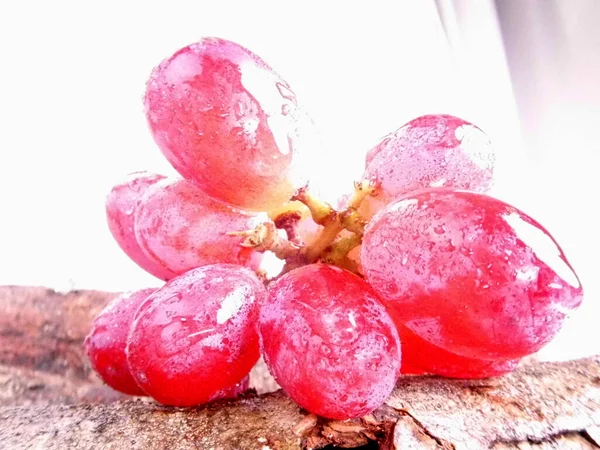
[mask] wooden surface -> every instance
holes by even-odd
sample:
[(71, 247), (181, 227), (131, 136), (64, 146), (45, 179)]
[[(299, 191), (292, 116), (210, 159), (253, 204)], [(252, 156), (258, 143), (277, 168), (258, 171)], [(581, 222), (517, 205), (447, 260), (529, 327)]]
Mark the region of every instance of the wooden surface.
[[(600, 356), (569, 362), (526, 365), (508, 376), (478, 381), (448, 380), (431, 377), (409, 377), (401, 379), (385, 405), (365, 418), (342, 422), (317, 418), (300, 409), (280, 391), (261, 395), (251, 392), (236, 401), (225, 401), (191, 409), (179, 409), (160, 406), (147, 399), (133, 399), (119, 394), (102, 385), (90, 370), (80, 346), (92, 318), (115, 294), (90, 291), (75, 292), (63, 295), (41, 288), (0, 287), (0, 449), (162, 449), (255, 449), (262, 450), (360, 447), (390, 449), (600, 449)], [(252, 384), (262, 392), (273, 389), (272, 381), (262, 365), (254, 371)]]

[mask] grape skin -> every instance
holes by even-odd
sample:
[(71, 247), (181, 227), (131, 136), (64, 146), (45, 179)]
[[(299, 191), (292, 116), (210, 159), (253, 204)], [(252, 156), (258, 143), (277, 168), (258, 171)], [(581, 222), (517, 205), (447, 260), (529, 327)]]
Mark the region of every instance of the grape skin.
[(261, 255), (256, 253), (253, 249), (242, 247), (243, 237), (227, 235), (228, 232), (252, 229), (260, 223), (268, 220), (266, 215), (249, 214), (236, 210), (225, 204), (212, 199), (194, 186), (183, 179), (166, 179), (150, 187), (142, 198), (135, 214), (135, 230), (137, 241), (149, 259), (167, 268), (177, 274), (181, 274), (193, 268), (213, 263), (229, 263), (255, 267), (261, 261)]
[(141, 248), (135, 236), (134, 227), (134, 214), (142, 196), (150, 186), (164, 179), (164, 176), (147, 172), (137, 172), (131, 174), (122, 182), (114, 186), (108, 195), (105, 203), (107, 222), (112, 235), (123, 251), (139, 266), (151, 274), (163, 280), (168, 280), (178, 275), (161, 264), (149, 258)]
[(168, 160), (180, 174), (212, 197), (245, 210), (267, 211), (287, 201), (297, 187), (295, 161), (302, 152), (302, 135), (309, 126), (297, 104), (295, 96), (287, 83), (256, 55), (235, 43), (217, 38), (204, 38), (199, 42), (181, 49), (154, 69), (147, 84), (145, 99), (146, 117), (155, 140)]
[(127, 362), (125, 351), (129, 329), (138, 308), (156, 289), (151, 288), (120, 295), (108, 304), (93, 321), (90, 331), (84, 341), (84, 348), (93, 368), (104, 382), (115, 390), (131, 395), (141, 396), (145, 394), (132, 377)]
[(259, 343), (256, 327), (258, 316), (258, 304), (264, 301), (266, 294), (264, 286), (250, 270), (237, 266), (225, 264), (217, 264), (196, 268), (172, 280), (148, 298), (138, 310), (129, 334), (126, 352), (131, 374), (141, 388), (149, 395), (161, 403), (176, 406), (189, 406), (202, 404), (214, 399), (218, 392), (232, 387), (246, 376), (259, 358)]
[(381, 297), (397, 323), (401, 323), (425, 340), (450, 352), (472, 358), (502, 360), (520, 358), (539, 350), (555, 336), (569, 312), (580, 305), (583, 293), (579, 281), (560, 248), (547, 231), (527, 215), (505, 203), (482, 194), (436, 189), (412, 194), (388, 205), (372, 219), (366, 230), (361, 251), (361, 258), (366, 278)]
[(367, 154), (363, 178), (377, 181), (379, 185), (379, 196), (366, 198), (361, 210), (366, 216), (370, 217), (392, 200), (413, 191), (436, 187), (459, 189), (485, 193), (489, 191), (492, 185), (495, 155), (488, 138), (480, 129), (465, 120), (449, 115), (426, 115), (414, 119), (386, 137)]
[(402, 358), (401, 375), (416, 375), (431, 374), (449, 378), (478, 379), (500, 376), (513, 371), (519, 363), (518, 359), (495, 361), (469, 358), (451, 353), (426, 341), (405, 327), (400, 325), (398, 329), (402, 344)]
[(239, 382), (227, 388), (221, 390), (217, 392), (210, 397), (209, 401), (224, 400), (236, 399), (240, 395), (248, 390), (250, 386), (250, 378), (248, 374)]
[(264, 358), (272, 374), (288, 395), (302, 407), (321, 416), (338, 419), (363, 416), (381, 405), (393, 389), (400, 366), (400, 342), (393, 323), (372, 289), (360, 278), (340, 268), (323, 264), (313, 264), (290, 271), (270, 285), (268, 300), (261, 309), (259, 327)]

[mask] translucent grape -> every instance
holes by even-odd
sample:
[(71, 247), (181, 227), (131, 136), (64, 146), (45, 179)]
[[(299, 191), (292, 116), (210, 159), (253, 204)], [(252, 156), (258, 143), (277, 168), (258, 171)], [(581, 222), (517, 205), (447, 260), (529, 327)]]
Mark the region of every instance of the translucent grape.
[(362, 416), (381, 405), (393, 389), (400, 366), (400, 344), (394, 324), (373, 291), (364, 280), (339, 268), (322, 264), (313, 264), (290, 271), (269, 286), (269, 298), (261, 310), (259, 326), (264, 357), (270, 371), (280, 385), (294, 401), (307, 410), (325, 417), (339, 419)]
[(149, 258), (140, 247), (135, 236), (134, 227), (134, 214), (141, 197), (150, 186), (165, 178), (164, 176), (145, 172), (137, 172), (130, 175), (121, 183), (113, 187), (106, 199), (106, 213), (108, 226), (114, 238), (123, 251), (139, 266), (151, 274), (161, 279), (166, 280), (173, 278), (176, 274), (165, 267), (160, 263)]
[(366, 199), (361, 210), (368, 218), (392, 200), (413, 191), (434, 187), (442, 187), (467, 190), (484, 193), (489, 191), (492, 184), (495, 155), (488, 138), (481, 130), (469, 122), (450, 115), (427, 115), (412, 120), (386, 137), (368, 153), (363, 178), (377, 180), (380, 185), (380, 195)]
[(138, 308), (156, 289), (145, 289), (135, 292), (124, 294), (116, 298), (107, 305), (94, 320), (89, 333), (84, 342), (84, 348), (93, 368), (104, 382), (115, 390), (132, 395), (145, 395), (131, 376), (125, 354), (128, 332)]
[(169, 161), (182, 176), (194, 183), (210, 196), (245, 210), (266, 211), (288, 200), (296, 188), (306, 181), (301, 164), (305, 133), (313, 135), (312, 124), (298, 107), (295, 95), (287, 83), (256, 55), (233, 42), (215, 38), (206, 38), (177, 52), (154, 69), (148, 83), (145, 97), (146, 115), (155, 140)]
[(180, 274), (199, 266), (217, 263), (228, 263), (253, 266), (260, 262), (260, 255), (253, 250), (239, 245), (245, 238), (238, 236), (230, 236), (227, 232), (252, 229), (260, 223), (268, 220), (265, 214), (253, 215), (236, 210), (225, 204), (212, 199), (197, 188), (183, 179), (161, 181), (150, 188), (140, 202), (135, 215), (135, 229), (137, 240), (149, 259), (166, 267), (173, 272)]
[(503, 361), (484, 360), (464, 357), (444, 350), (428, 342), (406, 328), (401, 326), (399, 332), (402, 344), (402, 362), (401, 373), (405, 375), (410, 374), (415, 375), (432, 374), (450, 378), (478, 379), (499, 376), (511, 372), (517, 367), (519, 360), (515, 359)]
[(221, 390), (217, 392), (211, 396), (209, 401), (219, 400), (234, 399), (240, 395), (248, 390), (250, 386), (250, 379), (249, 374), (239, 382), (227, 388)]
[(214, 399), (218, 392), (230, 388), (244, 378), (259, 358), (259, 343), (256, 327), (258, 316), (258, 304), (264, 301), (266, 294), (264, 286), (250, 270), (237, 266), (225, 264), (198, 267), (172, 280), (149, 297), (138, 310), (130, 331), (127, 348), (127, 356), (131, 373), (139, 386), (149, 395), (163, 404), (182, 406), (198, 405)]
[(577, 277), (557, 243), (543, 227), (524, 213), (505, 203), (483, 194), (434, 189), (407, 196), (390, 204), (371, 220), (364, 235), (361, 256), (365, 276), (394, 316), (394, 320), (429, 342), (451, 352), (472, 358), (505, 360), (519, 358), (537, 351), (555, 336), (568, 313), (580, 305), (583, 291)]

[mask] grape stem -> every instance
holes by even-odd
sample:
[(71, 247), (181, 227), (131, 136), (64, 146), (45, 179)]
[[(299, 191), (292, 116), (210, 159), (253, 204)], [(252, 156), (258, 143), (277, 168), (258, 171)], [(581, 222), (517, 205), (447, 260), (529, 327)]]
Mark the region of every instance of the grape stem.
[(309, 193), (307, 187), (299, 189), (292, 198), (305, 204), (309, 209), (313, 219), (317, 224), (322, 225), (323, 229), (319, 235), (305, 250), (306, 260), (311, 263), (323, 258), (323, 254), (332, 252), (337, 261), (341, 263), (342, 251), (349, 246), (345, 241), (339, 249), (333, 250), (334, 242), (342, 230), (346, 229), (358, 236), (358, 242), (354, 241), (355, 245), (349, 248), (343, 256), (345, 257), (350, 250), (360, 244), (366, 222), (357, 210), (365, 198), (376, 193), (376, 184), (370, 181), (365, 180), (355, 183), (353, 195), (345, 209), (338, 212), (327, 203), (317, 199)]
[(233, 236), (241, 236), (246, 238), (240, 245), (244, 247), (253, 248), (260, 252), (270, 250), (279, 258), (287, 261), (301, 259), (301, 248), (293, 243), (289, 240), (279, 235), (277, 228), (272, 222), (266, 222), (260, 224), (253, 229), (249, 230), (229, 232), (227, 234)]
[[(308, 208), (315, 223), (324, 227), (316, 238), (309, 246), (303, 246), (296, 232), (297, 223), (302, 217), (301, 210), (296, 206), (278, 214), (274, 221), (262, 223), (251, 230), (229, 232), (228, 235), (245, 237), (240, 245), (254, 249), (260, 252), (270, 250), (280, 259), (286, 261), (282, 274), (295, 268), (321, 260), (326, 263), (335, 265), (355, 273), (359, 273), (358, 264), (348, 257), (348, 253), (361, 244), (366, 222), (358, 210), (363, 200), (368, 196), (376, 195), (376, 185), (368, 180), (355, 183), (353, 195), (345, 209), (338, 211), (329, 204), (318, 199), (310, 194), (307, 187), (302, 188), (297, 191), (291, 200), (300, 202)], [(278, 233), (278, 229), (286, 231), (287, 239)], [(346, 236), (339, 236), (345, 230), (350, 233)]]
[(300, 237), (297, 232), (297, 226), (299, 221), (302, 217), (302, 214), (298, 211), (288, 211), (277, 216), (274, 220), (275, 227), (279, 229), (283, 229), (286, 233), (289, 241), (297, 245), (301, 245), (301, 241)]
[(337, 239), (329, 248), (324, 251), (320, 258), (323, 262), (339, 266), (346, 265), (351, 261), (347, 256), (349, 252), (361, 244), (362, 236), (357, 234), (351, 234), (351, 235)]
[(336, 221), (337, 212), (330, 204), (322, 201), (313, 196), (309, 191), (308, 186), (304, 186), (296, 191), (294, 195), (291, 198), (292, 201), (298, 201), (304, 204), (308, 208), (315, 223), (324, 226)]

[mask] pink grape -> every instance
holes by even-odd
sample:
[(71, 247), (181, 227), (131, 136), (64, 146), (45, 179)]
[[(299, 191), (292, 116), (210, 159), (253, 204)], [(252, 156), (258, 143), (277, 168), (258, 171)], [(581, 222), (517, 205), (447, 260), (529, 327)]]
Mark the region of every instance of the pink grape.
[(498, 361), (469, 358), (451, 353), (436, 346), (423, 339), (403, 326), (402, 326), (398, 328), (402, 344), (402, 362), (401, 373), (405, 375), (409, 374), (413, 375), (432, 374), (450, 378), (476, 379), (494, 377), (509, 373), (517, 367), (519, 360), (515, 359)]
[(363, 178), (375, 180), (380, 184), (380, 193), (375, 197), (367, 197), (361, 210), (369, 217), (395, 198), (413, 191), (434, 187), (442, 187), (486, 193), (492, 185), (495, 155), (487, 136), (476, 126), (462, 119), (448, 115), (426, 115), (412, 120), (386, 137), (368, 153)]
[(239, 382), (227, 388), (221, 390), (212, 395), (209, 401), (222, 400), (228, 400), (237, 398), (238, 396), (247, 391), (250, 387), (250, 379), (249, 374)]
[(314, 133), (305, 114), (298, 107), (295, 95), (288, 84), (260, 58), (240, 45), (219, 38), (205, 38), (198, 42), (181, 49), (154, 69), (147, 84), (145, 99), (146, 115), (155, 140), (169, 161), (179, 173), (212, 197), (246, 210), (266, 211), (288, 200), (296, 188), (306, 182), (298, 162), (302, 157), (306, 134)]
[(111, 301), (99, 314), (94, 320), (89, 333), (84, 342), (84, 348), (93, 368), (104, 382), (115, 390), (128, 394), (141, 396), (145, 394), (132, 377), (127, 362), (125, 351), (129, 329), (138, 308), (156, 289), (144, 289), (139, 291), (123, 294)]
[(501, 360), (521, 358), (540, 349), (556, 335), (568, 313), (579, 306), (582, 299), (582, 290), (579, 280), (556, 241), (541, 225), (521, 211), (501, 201), (482, 194), (434, 189), (409, 195), (388, 205), (371, 220), (366, 230), (361, 251), (361, 259), (366, 278), (380, 296), (396, 322), (402, 324), (423, 339), (447, 351), (471, 358)]
[(271, 373), (289, 396), (303, 408), (325, 417), (339, 419), (363, 416), (381, 405), (393, 389), (400, 366), (400, 342), (394, 324), (372, 289), (364, 280), (340, 268), (323, 264), (314, 264), (294, 269), (269, 285), (269, 298), (261, 310), (259, 326), (264, 357)]
[(129, 334), (126, 352), (130, 371), (137, 384), (149, 395), (161, 403), (176, 406), (188, 406), (202, 404), (214, 399), (218, 392), (229, 389), (245, 377), (259, 358), (259, 343), (256, 327), (258, 316), (258, 304), (263, 302), (267, 291), (252, 271), (238, 266), (225, 264), (215, 264), (194, 269), (170, 281), (146, 300), (137, 312)]
[(141, 197), (150, 186), (165, 178), (164, 176), (145, 172), (137, 172), (129, 175), (127, 179), (113, 187), (106, 199), (106, 213), (108, 226), (114, 238), (123, 251), (138, 265), (151, 274), (166, 281), (177, 275), (159, 262), (150, 259), (140, 247), (136, 239), (134, 229), (134, 214)]
[(217, 263), (228, 263), (253, 266), (260, 262), (261, 256), (249, 248), (240, 245), (244, 238), (226, 233), (251, 229), (260, 223), (269, 220), (266, 216), (245, 213), (213, 199), (188, 182), (182, 179), (169, 179), (160, 182), (149, 188), (138, 206), (135, 217), (135, 229), (137, 240), (149, 259), (166, 267), (173, 272), (180, 274), (199, 266)]

